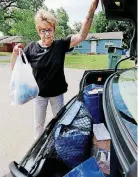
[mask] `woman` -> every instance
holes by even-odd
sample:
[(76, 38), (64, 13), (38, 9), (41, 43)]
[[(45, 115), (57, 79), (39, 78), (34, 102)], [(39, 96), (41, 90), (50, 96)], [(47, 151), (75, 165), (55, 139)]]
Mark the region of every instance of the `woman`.
[[(53, 114), (54, 118), (64, 104), (64, 98), (63, 94), (67, 91), (67, 85), (64, 74), (64, 67), (65, 53), (75, 46), (79, 44), (81, 41), (85, 40), (90, 29), (93, 16), (98, 4), (99, 0), (93, 0), (93, 1), (89, 9), (88, 14), (86, 17), (79, 33), (63, 39), (58, 40), (54, 40), (54, 34), (56, 26), (56, 20), (54, 16), (49, 12), (43, 10), (39, 10), (36, 14), (35, 19), (36, 29), (40, 38), (40, 40), (36, 42), (32, 42), (27, 45), (24, 49), (24, 53), (25, 53), (29, 62), (30, 62), (33, 69), (33, 73), (39, 87), (40, 92), (38, 97), (34, 101), (34, 119), (35, 135), (35, 139), (39, 137), (43, 133), (47, 107), (49, 101), (50, 101), (52, 109)], [(13, 70), (16, 59), (19, 52), (19, 48), (23, 46), (19, 44), (14, 47), (13, 52), (11, 59), (11, 67)]]

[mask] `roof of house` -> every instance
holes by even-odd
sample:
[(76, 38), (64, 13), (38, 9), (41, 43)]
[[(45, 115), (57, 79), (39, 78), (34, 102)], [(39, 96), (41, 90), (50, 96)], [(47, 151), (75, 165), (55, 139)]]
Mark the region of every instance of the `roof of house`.
[(1, 36), (0, 39), (0, 43), (9, 43), (7, 44), (15, 43), (22, 42), (22, 37), (20, 36)]
[(0, 40), (1, 40), (8, 37), (9, 36), (0, 36)]
[(97, 39), (95, 40), (104, 39), (123, 39), (123, 32), (108, 32), (104, 33), (89, 33), (87, 36), (86, 40), (92, 40)]

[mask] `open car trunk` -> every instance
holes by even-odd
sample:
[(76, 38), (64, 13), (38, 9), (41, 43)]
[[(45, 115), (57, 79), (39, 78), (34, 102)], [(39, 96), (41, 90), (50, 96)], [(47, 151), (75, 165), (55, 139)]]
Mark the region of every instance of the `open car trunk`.
[[(20, 163), (11, 162), (10, 169), (12, 176), (17, 177), (46, 177), (44, 176), (53, 177), (71, 177), (66, 174), (71, 172), (74, 168), (93, 156), (95, 156), (100, 169), (99, 171), (89, 171), (88, 176), (84, 175), (82, 176), (99, 177), (108, 176), (115, 177), (136, 177), (137, 155), (137, 143), (134, 142), (133, 137), (134, 131), (128, 131), (124, 123), (124, 120), (133, 124), (134, 130), (137, 130), (137, 124), (129, 117), (119, 113), (115, 106), (113, 98), (113, 80), (116, 85), (116, 79), (120, 79), (118, 72), (113, 74), (113, 70), (97, 70), (95, 71), (87, 71), (85, 72), (81, 81), (79, 94), (72, 99), (69, 103), (65, 105), (57, 115), (48, 125), (42, 135), (35, 143)], [(133, 21), (134, 29), (133, 37), (130, 44), (130, 56), (128, 58), (137, 60), (137, 12), (137, 0), (117, 0), (119, 1), (111, 0), (103, 0), (102, 3), (107, 19), (125, 20), (129, 19)], [(132, 90), (129, 96), (133, 99), (131, 96), (136, 95), (133, 91), (135, 88), (137, 79), (136, 74), (137, 73), (136, 69), (125, 74), (122, 80), (125, 81), (123, 86), (127, 86), (127, 91)], [(111, 140), (97, 141), (93, 132), (94, 124), (104, 123), (104, 125), (110, 133)], [(79, 167), (77, 172), (73, 175), (77, 177), (83, 173)], [(83, 172), (87, 170), (93, 170), (94, 165), (89, 168), (83, 169)], [(134, 86), (133, 89), (129, 89), (130, 84)], [(96, 89), (100, 89), (97, 94)], [(107, 165), (103, 162), (109, 162)], [(126, 91), (126, 96), (129, 94)], [(116, 103), (119, 104), (120, 100)]]
[[(40, 138), (36, 142), (32, 147), (19, 165), (15, 162), (10, 163), (10, 168), (12, 175), (16, 177), (21, 175), (25, 176), (29, 176), (44, 177), (46, 175), (50, 177), (61, 177), (65, 175), (74, 168), (82, 162), (88, 159), (93, 156), (97, 158), (97, 163), (99, 163), (101, 158), (106, 158), (108, 161), (110, 158), (110, 153), (107, 159), (107, 156), (110, 151), (110, 140), (101, 141), (97, 141), (93, 133), (93, 124), (104, 123), (105, 127), (106, 126), (103, 109), (102, 100), (102, 91), (100, 91), (100, 95), (96, 94), (93, 104), (91, 98), (88, 101), (88, 106), (87, 103), (87, 97), (85, 97), (85, 93), (86, 87), (90, 89), (92, 85), (96, 85), (99, 87), (103, 88), (104, 84), (107, 79), (113, 72), (113, 70), (96, 70), (92, 71), (85, 71), (82, 79), (80, 83), (80, 89), (79, 94), (72, 99), (68, 104), (64, 106), (54, 119), (48, 124), (44, 132)], [(74, 131), (77, 128), (73, 129), (69, 124), (68, 121), (74, 119), (80, 117), (79, 121), (77, 123), (79, 127), (77, 131), (80, 131), (81, 126), (81, 131), (85, 131), (87, 126), (89, 125), (91, 129), (89, 135), (87, 138), (87, 145), (83, 148), (82, 144), (84, 145), (86, 141), (81, 144), (77, 148), (79, 147), (80, 155), (83, 157), (78, 160), (78, 156), (74, 159), (75, 155), (79, 152), (70, 144), (72, 143), (61, 145), (60, 143), (60, 148), (55, 149), (53, 146), (59, 147), (55, 145), (57, 142), (55, 139), (56, 133), (61, 130), (56, 131), (60, 125), (68, 126), (69, 129)], [(109, 163), (107, 167), (106, 165), (101, 171), (106, 175), (110, 174)], [(73, 157), (70, 160), (65, 158), (69, 155)], [(71, 148), (71, 153), (76, 150), (76, 154), (70, 154), (70, 150)], [(60, 149), (63, 151), (66, 149), (65, 154), (60, 152)], [(91, 108), (95, 108), (92, 111), (92, 115), (91, 112)], [(59, 159), (59, 154), (63, 157)], [(93, 112), (96, 119), (93, 118)], [(68, 132), (66, 126), (66, 130), (64, 133)], [(64, 131), (63, 127), (59, 127)], [(104, 155), (104, 157), (100, 157), (100, 155)], [(104, 159), (100, 162), (104, 163)], [(77, 145), (79, 141), (76, 139), (75, 142), (78, 141)], [(101, 168), (104, 164), (101, 164)], [(86, 136), (87, 132), (85, 132)], [(82, 138), (80, 142), (81, 143)]]
[[(123, 114), (118, 113), (113, 102), (112, 91), (118, 87), (113, 87), (113, 80), (116, 86), (116, 82), (123, 73), (123, 80), (128, 80), (131, 84), (133, 79), (135, 84), (137, 68), (126, 70), (121, 70), (115, 73), (111, 70), (99, 70), (85, 71), (85, 72), (80, 83), (80, 92), (66, 104), (52, 121), (47, 125), (43, 134), (35, 143), (24, 158), (18, 165), (16, 162), (11, 162), (10, 169), (12, 176), (16, 177), (20, 176), (23, 177), (69, 177), (73, 175), (77, 176), (81, 175), (95, 177), (95, 173), (99, 177), (118, 177), (127, 176), (135, 177), (137, 174), (133, 172), (136, 168), (136, 159), (137, 155), (136, 146), (130, 138), (130, 132), (127, 131), (123, 121), (131, 122), (134, 129), (131, 136), (135, 138), (137, 124)], [(98, 133), (100, 139), (97, 138), (95, 132), (95, 125), (102, 125)], [(105, 129), (107, 133), (110, 133), (108, 138), (102, 139)], [(115, 90), (115, 98), (119, 99), (118, 91)], [(123, 109), (121, 99), (119, 103)], [(128, 84), (128, 90), (130, 84)], [(127, 76), (131, 75), (131, 77)]]

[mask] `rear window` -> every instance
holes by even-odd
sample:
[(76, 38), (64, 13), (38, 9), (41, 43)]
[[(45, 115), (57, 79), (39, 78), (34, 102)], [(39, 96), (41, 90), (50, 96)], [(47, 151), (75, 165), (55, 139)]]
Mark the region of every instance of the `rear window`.
[(137, 114), (137, 102), (138, 98), (137, 93), (137, 82), (138, 84), (137, 75), (137, 70), (138, 69), (135, 68), (125, 71), (116, 77), (114, 78), (113, 85), (113, 97), (116, 108), (121, 116), (120, 116), (130, 135), (134, 142), (137, 144), (137, 125), (138, 121)]

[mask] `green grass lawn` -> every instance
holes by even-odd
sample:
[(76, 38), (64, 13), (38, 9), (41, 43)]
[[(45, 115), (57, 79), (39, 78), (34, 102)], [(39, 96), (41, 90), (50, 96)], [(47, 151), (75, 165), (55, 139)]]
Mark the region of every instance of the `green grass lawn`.
[(12, 54), (9, 52), (0, 52), (0, 56), (10, 56)]
[(11, 61), (9, 60), (0, 60), (0, 64), (2, 64), (7, 63), (7, 64)]
[[(72, 55), (68, 54), (70, 55), (66, 55), (65, 63), (65, 67), (68, 68), (85, 69), (95, 69), (93, 70), (100, 69), (107, 69), (108, 65), (108, 55)], [(120, 66), (120, 68), (128, 68), (133, 66), (133, 62), (129, 60), (130, 61), (127, 61), (123, 62)], [(11, 59), (7, 60), (2, 60), (1, 58), (0, 63), (9, 63), (9, 60)]]
[[(70, 68), (87, 69), (106, 69), (108, 66), (108, 55), (66, 55), (65, 66), (66, 68)], [(123, 62), (120, 66), (120, 68), (127, 68), (132, 67), (132, 61), (127, 61)]]

